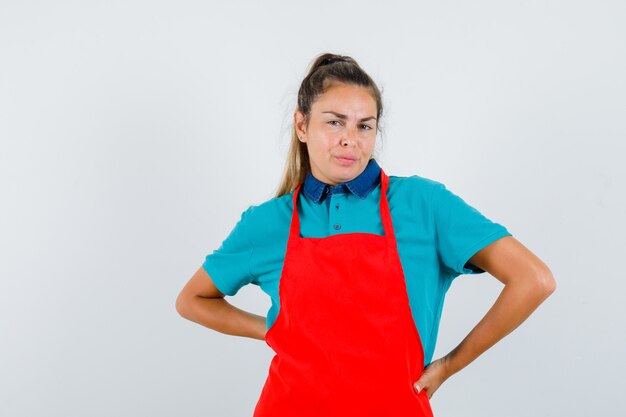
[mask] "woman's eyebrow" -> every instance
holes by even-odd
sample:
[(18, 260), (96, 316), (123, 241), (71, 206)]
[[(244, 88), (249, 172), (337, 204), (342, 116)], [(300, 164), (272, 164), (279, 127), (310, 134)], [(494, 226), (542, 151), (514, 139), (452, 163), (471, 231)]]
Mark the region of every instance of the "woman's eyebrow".
[[(330, 113), (341, 119), (347, 119), (347, 116), (342, 114), (331, 111), (326, 111), (321, 113)], [(366, 121), (371, 119), (376, 120), (376, 117), (372, 116), (368, 116), (370, 117), (363, 118), (360, 120), (361, 122)]]

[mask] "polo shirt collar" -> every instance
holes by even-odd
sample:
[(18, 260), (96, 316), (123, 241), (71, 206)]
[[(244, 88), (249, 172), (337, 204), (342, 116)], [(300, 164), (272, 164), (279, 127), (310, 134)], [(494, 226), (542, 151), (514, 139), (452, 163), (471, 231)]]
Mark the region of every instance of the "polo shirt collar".
[(309, 170), (306, 176), (302, 188), (307, 197), (316, 203), (321, 203), (327, 195), (345, 192), (351, 192), (361, 199), (365, 199), (369, 193), (373, 190), (380, 181), (380, 167), (374, 158), (370, 160), (363, 172), (353, 179), (347, 182), (341, 183), (334, 186), (324, 183), (313, 176)]

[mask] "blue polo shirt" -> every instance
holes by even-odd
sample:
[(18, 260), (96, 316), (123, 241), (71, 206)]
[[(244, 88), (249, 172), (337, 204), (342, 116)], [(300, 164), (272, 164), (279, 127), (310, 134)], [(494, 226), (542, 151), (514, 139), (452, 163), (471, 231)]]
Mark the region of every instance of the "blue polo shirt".
[[(443, 183), (416, 175), (405, 177), (388, 174), (389, 179), (387, 196), (400, 258), (404, 273), (411, 311), (424, 348), (424, 366), (430, 364), (435, 348), (440, 319), (446, 293), (455, 277), (464, 274), (476, 274), (486, 272), (468, 262), (475, 253), (496, 240), (512, 234), (502, 225), (492, 221), (447, 188)], [(249, 206), (221, 245), (204, 259), (203, 267), (220, 291), (233, 297), (243, 285), (252, 284), (259, 286), (271, 299), (271, 306), (267, 314), (267, 329), (275, 322), (280, 306), (278, 287), (287, 245), (293, 205), (291, 193), (255, 205)], [(326, 237), (340, 233), (363, 232), (384, 235), (379, 206), (381, 189), (380, 178), (380, 167), (375, 159), (371, 159), (362, 173), (351, 181), (333, 186), (321, 182), (310, 173), (306, 177), (298, 199), (298, 208), (302, 237)]]

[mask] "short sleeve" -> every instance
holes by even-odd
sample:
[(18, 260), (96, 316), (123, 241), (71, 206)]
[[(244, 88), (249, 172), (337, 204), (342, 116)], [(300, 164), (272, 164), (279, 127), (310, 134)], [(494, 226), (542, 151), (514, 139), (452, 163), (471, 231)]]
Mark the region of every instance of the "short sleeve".
[(434, 219), (437, 241), (437, 250), (442, 264), (453, 272), (453, 277), (463, 274), (476, 274), (486, 272), (470, 263), (469, 259), (477, 252), (491, 243), (503, 237), (512, 235), (504, 226), (491, 220), (467, 203), (463, 199), (446, 188), (444, 184), (438, 182), (433, 191), (432, 201), (434, 213)]
[(222, 293), (232, 296), (236, 294), (240, 288), (248, 284), (252, 281), (253, 277), (250, 271), (250, 260), (252, 255), (253, 249), (250, 243), (247, 230), (247, 219), (248, 209), (242, 213), (240, 219), (220, 246), (210, 254), (206, 256), (205, 260), (202, 266), (211, 278), (216, 286)]

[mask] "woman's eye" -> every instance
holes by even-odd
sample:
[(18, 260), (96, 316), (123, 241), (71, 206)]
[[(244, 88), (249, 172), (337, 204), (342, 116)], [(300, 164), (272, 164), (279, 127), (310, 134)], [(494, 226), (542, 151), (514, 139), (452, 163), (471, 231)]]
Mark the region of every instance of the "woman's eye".
[[(341, 122), (336, 120), (333, 120), (326, 123), (333, 125), (331, 126), (337, 126), (341, 125)], [(367, 125), (361, 125), (364, 129), (365, 130), (371, 130), (372, 128), (371, 126)], [(338, 124), (333, 124), (336, 123)]]

